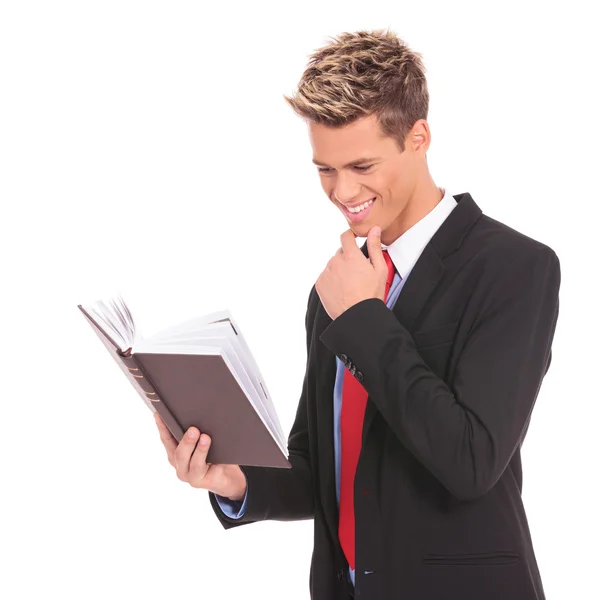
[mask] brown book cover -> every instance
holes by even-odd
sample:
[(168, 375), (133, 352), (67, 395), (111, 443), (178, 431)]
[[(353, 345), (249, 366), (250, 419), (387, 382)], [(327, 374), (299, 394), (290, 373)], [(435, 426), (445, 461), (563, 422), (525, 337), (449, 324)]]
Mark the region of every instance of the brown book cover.
[(290, 463), (240, 386), (221, 355), (162, 353), (136, 353), (128, 349), (123, 352), (92, 316), (82, 306), (77, 305), (86, 319), (133, 386), (153, 412), (157, 411), (175, 438), (180, 441), (186, 430), (192, 426), (211, 436), (212, 443), (207, 456), (208, 463), (291, 468)]

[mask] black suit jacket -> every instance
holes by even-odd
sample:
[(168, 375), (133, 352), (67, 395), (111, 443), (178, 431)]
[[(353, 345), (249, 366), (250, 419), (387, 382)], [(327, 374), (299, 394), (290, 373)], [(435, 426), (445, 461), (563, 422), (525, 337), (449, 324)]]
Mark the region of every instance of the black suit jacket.
[(343, 358), (368, 392), (361, 453), (355, 480), (356, 548), (356, 598), (362, 600), (535, 600), (545, 598), (521, 497), (522, 479), (520, 450), (540, 385), (551, 361), (551, 345), (557, 320), (560, 264), (552, 249), (485, 215), (467, 192), (456, 196), (457, 206), (431, 239), (413, 269), (392, 311), (380, 299), (363, 300), (332, 321), (312, 286), (306, 314), (307, 365), (300, 400), (288, 444), (292, 470), (243, 467), (248, 480), (248, 506), (241, 520), (226, 518), (211, 495), (211, 504), (225, 528), (263, 520), (314, 519), (314, 548), (309, 581), (312, 600), (348, 600), (347, 565), (338, 540), (338, 511), (335, 492), (333, 430), (333, 391), (337, 357)]

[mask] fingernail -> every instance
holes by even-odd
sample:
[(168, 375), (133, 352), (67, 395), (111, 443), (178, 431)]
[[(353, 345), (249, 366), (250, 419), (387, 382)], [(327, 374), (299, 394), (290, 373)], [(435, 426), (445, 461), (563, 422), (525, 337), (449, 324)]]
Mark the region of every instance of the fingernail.
[(207, 436), (203, 434), (200, 439), (200, 443), (203, 447), (204, 446), (208, 444), (208, 436)]
[(192, 430), (188, 432), (188, 437), (191, 439), (196, 439), (198, 434), (196, 430)]

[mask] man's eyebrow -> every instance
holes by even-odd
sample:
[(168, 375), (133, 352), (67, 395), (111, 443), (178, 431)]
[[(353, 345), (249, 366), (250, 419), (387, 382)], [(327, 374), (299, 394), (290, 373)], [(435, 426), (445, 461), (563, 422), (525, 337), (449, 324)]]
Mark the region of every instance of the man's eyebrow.
[[(351, 162), (345, 165), (344, 164), (344, 168), (360, 165), (366, 163), (375, 162), (382, 159), (378, 157), (366, 157)], [(328, 165), (317, 160), (313, 158), (312, 162), (316, 165), (328, 167)]]

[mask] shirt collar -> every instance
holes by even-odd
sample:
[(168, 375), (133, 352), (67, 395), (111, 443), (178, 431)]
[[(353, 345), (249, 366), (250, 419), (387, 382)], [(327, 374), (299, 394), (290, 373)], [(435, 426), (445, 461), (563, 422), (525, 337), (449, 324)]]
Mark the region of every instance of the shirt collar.
[(407, 277), (424, 249), (438, 229), (457, 205), (456, 199), (446, 189), (440, 188), (444, 193), (440, 202), (424, 217), (404, 233), (389, 246), (382, 244), (382, 249), (387, 249), (397, 271), (403, 279)]

